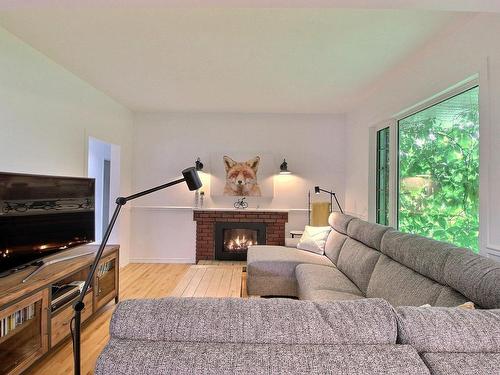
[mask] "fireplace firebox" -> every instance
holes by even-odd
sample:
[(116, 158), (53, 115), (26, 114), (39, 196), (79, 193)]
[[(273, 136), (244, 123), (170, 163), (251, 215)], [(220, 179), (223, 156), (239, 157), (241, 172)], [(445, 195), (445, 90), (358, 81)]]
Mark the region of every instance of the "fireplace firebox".
[(217, 222), (215, 226), (215, 260), (246, 260), (248, 246), (260, 244), (266, 244), (266, 223), (232, 222)]

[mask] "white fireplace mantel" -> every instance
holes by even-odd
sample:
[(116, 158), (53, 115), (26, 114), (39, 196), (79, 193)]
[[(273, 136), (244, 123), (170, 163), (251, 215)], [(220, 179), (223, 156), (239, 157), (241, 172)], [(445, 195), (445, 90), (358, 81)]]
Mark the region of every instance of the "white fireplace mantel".
[(228, 211), (251, 212), (306, 212), (309, 210), (306, 208), (289, 208), (285, 209), (277, 208), (254, 208), (240, 209), (236, 209), (232, 207), (216, 207), (198, 208), (187, 206), (140, 206), (134, 205), (130, 207), (133, 209), (146, 210), (180, 210), (203, 211)]
[(264, 208), (253, 208), (241, 209), (231, 208), (227, 207), (229, 208), (193, 208), (194, 211), (220, 211), (241, 212), (289, 212), (292, 210), (290, 209), (286, 209)]

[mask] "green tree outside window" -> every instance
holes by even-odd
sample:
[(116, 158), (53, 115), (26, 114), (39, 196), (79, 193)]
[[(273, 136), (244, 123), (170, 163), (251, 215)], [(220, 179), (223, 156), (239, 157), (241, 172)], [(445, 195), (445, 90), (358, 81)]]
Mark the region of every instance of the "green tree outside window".
[(406, 232), (415, 233), (468, 248), (478, 252), (479, 220), (479, 107), (478, 103), (479, 87), (471, 89), (399, 121), (399, 214), (398, 219), (399, 229)]

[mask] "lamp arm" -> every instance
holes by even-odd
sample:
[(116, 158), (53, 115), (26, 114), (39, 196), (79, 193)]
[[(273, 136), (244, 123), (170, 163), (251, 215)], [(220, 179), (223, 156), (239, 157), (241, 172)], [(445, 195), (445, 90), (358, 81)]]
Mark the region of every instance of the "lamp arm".
[(336, 193), (331, 191), (325, 190), (326, 189), (319, 188), (319, 191), (324, 192), (330, 194), (331, 202), (331, 209), (333, 212), (332, 201), (332, 197), (334, 198), (339, 208), (341, 213), (345, 213), (344, 212), (336, 196)]
[(341, 213), (343, 214), (344, 213), (342, 208), (337, 198), (335, 193), (332, 193), (333, 197), (334, 197), (337, 204), (339, 208)]
[(127, 197), (119, 197), (117, 200), (117, 204), (119, 204), (118, 202), (120, 199), (120, 202), (124, 201), (123, 205), (124, 204), (129, 201), (138, 198), (152, 193), (166, 188), (183, 182), (185, 181), (185, 178), (181, 178), (153, 188), (137, 193), (134, 194)]
[(121, 209), (128, 201), (141, 197), (166, 188), (183, 182), (186, 180), (183, 178), (137, 193), (126, 197), (120, 197), (116, 199), (116, 206), (115, 210), (104, 235), (100, 246), (97, 252), (93, 262), (91, 270), (87, 278), (83, 288), (77, 301), (79, 302), (83, 302), (84, 296), (90, 285), (99, 261), (106, 245)]
[(87, 278), (78, 298), (73, 305), (74, 315), (74, 327), (72, 327), (73, 339), (74, 370), (74, 375), (80, 375), (81, 367), (80, 369), (81, 327), (81, 315), (82, 311), (85, 307), (83, 300), (88, 289), (92, 281), (96, 269), (101, 258), (110, 235), (115, 224), (122, 206), (127, 202), (119, 203), (117, 198), (117, 204), (115, 210), (106, 230), (105, 234), (94, 259), (92, 266)]
[(96, 270), (119, 214), (122, 207), (129, 201), (143, 196), (166, 188), (180, 183), (184, 182), (186, 178), (182, 178), (126, 197), (118, 197), (116, 200), (116, 208), (108, 225), (100, 245), (96, 254), (89, 273), (77, 300), (73, 303), (74, 317), (74, 326), (72, 326), (73, 342), (74, 368), (74, 375), (80, 375), (81, 371), (80, 362), (81, 336), (81, 313), (85, 306), (83, 300), (87, 291), (91, 284)]

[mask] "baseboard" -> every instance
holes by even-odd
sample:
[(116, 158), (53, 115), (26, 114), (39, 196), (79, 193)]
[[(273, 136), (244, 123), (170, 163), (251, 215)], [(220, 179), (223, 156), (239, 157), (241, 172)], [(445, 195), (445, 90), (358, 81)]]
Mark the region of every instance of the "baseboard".
[(190, 258), (130, 258), (128, 263), (186, 263), (193, 264), (195, 263), (194, 259)]

